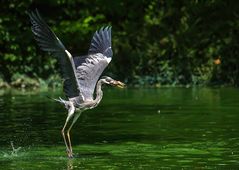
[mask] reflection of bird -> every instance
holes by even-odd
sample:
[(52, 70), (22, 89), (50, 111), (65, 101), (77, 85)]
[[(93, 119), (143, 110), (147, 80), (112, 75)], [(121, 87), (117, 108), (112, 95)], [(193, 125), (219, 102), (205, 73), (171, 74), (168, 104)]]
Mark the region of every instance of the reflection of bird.
[[(29, 13), (30, 20), (32, 25), (32, 31), (34, 35), (35, 39), (40, 47), (44, 51), (49, 52), (57, 58), (60, 65), (61, 71), (61, 75), (64, 81), (63, 85), (63, 89), (66, 96), (69, 100), (64, 100), (60, 98), (55, 100), (65, 105), (65, 107), (68, 111), (68, 115), (65, 123), (62, 130), (62, 133), (66, 146), (68, 157), (73, 157), (71, 142), (69, 133), (72, 127), (82, 112), (82, 111), (96, 107), (102, 99), (103, 93), (101, 89), (102, 84), (108, 84), (122, 88), (125, 84), (119, 81), (114, 80), (110, 77), (104, 76), (97, 82), (100, 76), (111, 60), (113, 53), (111, 47), (111, 27), (103, 27), (99, 30), (95, 32), (91, 41), (90, 47), (87, 55), (73, 58), (72, 56), (66, 49), (62, 43), (45, 22), (37, 11)], [(73, 120), (66, 133), (67, 135), (65, 137), (65, 129), (67, 125), (70, 120)], [(94, 91), (96, 87), (96, 96), (93, 100)]]

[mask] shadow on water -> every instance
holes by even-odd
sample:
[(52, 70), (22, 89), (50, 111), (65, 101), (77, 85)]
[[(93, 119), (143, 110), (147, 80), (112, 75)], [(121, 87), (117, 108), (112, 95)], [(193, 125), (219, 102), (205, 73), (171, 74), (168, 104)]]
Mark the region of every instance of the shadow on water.
[[(239, 106), (238, 89), (230, 88), (220, 88), (216, 89), (200, 88), (162, 88), (160, 89), (131, 89), (120, 91), (111, 89), (105, 90), (105, 94), (102, 102), (98, 108), (83, 113), (80, 119), (74, 127), (72, 133), (73, 146), (75, 158), (69, 160), (66, 156), (64, 144), (61, 135), (60, 131), (65, 120), (66, 114), (64, 108), (56, 103), (50, 101), (44, 96), (51, 95), (47, 93), (29, 94), (27, 93), (21, 94), (10, 93), (1, 95), (0, 102), (0, 132), (1, 136), (0, 141), (0, 167), (4, 169), (75, 169), (79, 168), (88, 169), (160, 169), (186, 168), (211, 169), (235, 169), (239, 166), (238, 137)], [(55, 97), (61, 94), (55, 93)]]

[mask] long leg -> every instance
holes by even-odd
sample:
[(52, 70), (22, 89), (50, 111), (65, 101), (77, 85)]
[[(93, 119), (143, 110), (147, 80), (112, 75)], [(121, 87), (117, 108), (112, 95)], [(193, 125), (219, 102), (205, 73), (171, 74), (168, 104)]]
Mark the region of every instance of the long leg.
[(72, 152), (72, 148), (70, 135), (70, 131), (73, 126), (81, 114), (81, 112), (80, 112), (76, 114), (75, 115), (73, 119), (72, 123), (68, 129), (67, 132), (67, 134), (69, 142), (69, 148), (72, 155), (73, 153)]
[(65, 136), (65, 129), (69, 121), (72, 117), (73, 115), (72, 114), (68, 114), (68, 116), (67, 117), (64, 125), (61, 132), (62, 132), (62, 134), (66, 148), (68, 156), (70, 156), (69, 153), (70, 152)]
[(66, 119), (65, 123), (62, 129), (62, 135), (66, 146), (68, 157), (72, 157), (71, 153), (69, 152), (71, 152), (67, 143), (65, 135), (65, 129), (69, 121), (72, 117), (74, 115), (74, 111), (75, 109), (71, 107), (68, 111), (68, 115)]

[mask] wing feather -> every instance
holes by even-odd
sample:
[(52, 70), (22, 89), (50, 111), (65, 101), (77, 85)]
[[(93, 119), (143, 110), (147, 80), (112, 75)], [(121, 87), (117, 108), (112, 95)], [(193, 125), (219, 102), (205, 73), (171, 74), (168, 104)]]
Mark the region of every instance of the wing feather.
[(85, 100), (93, 100), (93, 95), (96, 83), (102, 73), (107, 66), (108, 65), (107, 58), (107, 57), (100, 53), (96, 53), (96, 54), (85, 56), (78, 57), (74, 57), (74, 60), (75, 64), (80, 64), (75, 66), (77, 67), (76, 72), (77, 78), (79, 82), (81, 91), (82, 91), (82, 96), (83, 94)]
[(37, 10), (34, 12), (30, 12), (29, 15), (32, 26), (32, 31), (34, 35), (34, 37), (40, 47), (43, 51), (49, 52), (56, 57), (60, 66), (61, 74), (61, 75), (63, 79), (63, 88), (65, 95), (69, 98), (77, 97), (77, 96), (81, 95), (78, 81), (76, 78), (76, 72), (72, 56), (71, 55), (66, 49), (64, 45), (62, 43), (42, 18)]
[(93, 100), (93, 95), (96, 84), (100, 76), (104, 70), (108, 65), (112, 58), (113, 52), (111, 48), (111, 27), (102, 27), (101, 29), (95, 32), (92, 38), (90, 46), (88, 53), (88, 55), (74, 58), (74, 61), (76, 69), (76, 73), (78, 81), (80, 85), (80, 89), (85, 100)]
[(110, 59), (113, 55), (113, 52), (111, 48), (112, 43), (111, 42), (111, 27), (109, 26), (107, 27), (103, 27), (99, 30), (95, 32), (91, 41), (91, 44), (89, 49), (88, 54), (102, 53), (104, 55), (108, 58)]

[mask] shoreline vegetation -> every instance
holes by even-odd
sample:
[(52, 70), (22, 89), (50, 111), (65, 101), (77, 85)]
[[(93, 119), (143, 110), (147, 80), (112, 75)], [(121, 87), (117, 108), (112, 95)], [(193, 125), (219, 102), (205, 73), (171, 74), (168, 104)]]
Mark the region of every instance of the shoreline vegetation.
[[(32, 78), (28, 76), (24, 75), (19, 75), (17, 76), (10, 82), (9, 83), (0, 78), (0, 90), (10, 89), (19, 90), (41, 90), (46, 90), (51, 89), (55, 90), (63, 88), (62, 87), (62, 80), (58, 74), (54, 76), (50, 76), (47, 80), (44, 80), (40, 78)], [(134, 83), (127, 83), (127, 87), (134, 88), (151, 88), (172, 87), (183, 87), (187, 88), (192, 87), (237, 87), (236, 85), (230, 84), (206, 83), (206, 82), (199, 84), (165, 84), (157, 82), (156, 81), (154, 77), (145, 76), (140, 79), (136, 79)]]
[(48, 79), (44, 80), (40, 78), (32, 78), (28, 76), (24, 75), (19, 75), (15, 76), (11, 82), (7, 82), (0, 78), (0, 89), (21, 89), (28, 90), (45, 89), (49, 89), (47, 88), (56, 89), (62, 87), (62, 81), (59, 75), (54, 76), (50, 76)]
[[(213, 72), (215, 72), (215, 70), (218, 70), (221, 64), (221, 60), (220, 59), (216, 59), (212, 61), (212, 62), (210, 74), (204, 75), (202, 74), (192, 77), (192, 81), (189, 83), (184, 84), (180, 83), (180, 77), (176, 78), (174, 81), (166, 79), (168, 78), (164, 76), (165, 72), (161, 74), (162, 78), (158, 75), (154, 76), (135, 76), (129, 83), (127, 79), (122, 81), (126, 83), (128, 87), (137, 88), (145, 88), (143, 87), (149, 88), (172, 87), (186, 87), (184, 88), (194, 87), (237, 87), (237, 83), (226, 84), (228, 83), (213, 82), (212, 80), (213, 76)], [(0, 77), (0, 89), (5, 89), (28, 90), (37, 90), (58, 89), (62, 88), (62, 79), (60, 76), (60, 74), (56, 73), (54, 75), (50, 75), (47, 79), (43, 79), (38, 77), (30, 77), (26, 75), (17, 73), (12, 76), (12, 80), (9, 82), (4, 81), (4, 79)]]

